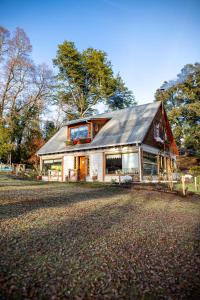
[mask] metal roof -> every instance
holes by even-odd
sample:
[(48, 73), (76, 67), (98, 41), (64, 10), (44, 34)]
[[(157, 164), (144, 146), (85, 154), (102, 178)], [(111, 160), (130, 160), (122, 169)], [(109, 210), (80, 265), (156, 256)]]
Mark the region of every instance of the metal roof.
[[(135, 106), (124, 109), (102, 114), (89, 117), (68, 122), (36, 153), (39, 155), (43, 155), (48, 154), (68, 152), (73, 152), (81, 150), (86, 150), (105, 147), (124, 145), (129, 145), (138, 143), (142, 143), (145, 136), (160, 106), (160, 102), (154, 102), (152, 103)], [(97, 118), (101, 118), (101, 117), (110, 119), (103, 127), (95, 137), (90, 144), (69, 145), (66, 146), (65, 142), (67, 139), (67, 126), (73, 124)]]

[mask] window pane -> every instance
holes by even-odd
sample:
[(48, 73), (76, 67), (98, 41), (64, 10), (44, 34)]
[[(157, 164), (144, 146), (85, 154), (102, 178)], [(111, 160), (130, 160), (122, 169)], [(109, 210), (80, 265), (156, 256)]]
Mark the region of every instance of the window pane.
[(71, 128), (70, 132), (70, 136), (71, 140), (73, 140), (81, 138), (87, 138), (88, 136), (88, 126), (86, 125), (84, 126), (77, 127), (75, 128)]
[(157, 175), (157, 166), (156, 164), (152, 164), (144, 163), (143, 174), (146, 175)]
[(144, 160), (144, 163), (157, 163), (157, 156), (154, 154), (144, 152), (143, 156)]
[(62, 160), (44, 160), (43, 163), (43, 173), (44, 175), (48, 175), (48, 170), (50, 170), (61, 171), (62, 169)]
[(122, 159), (121, 154), (116, 154), (118, 155), (107, 155), (106, 158), (106, 174), (115, 174), (117, 171), (122, 170)]
[(138, 172), (138, 153), (125, 153), (127, 154), (122, 154), (122, 169), (123, 173), (127, 174), (128, 173), (134, 173)]

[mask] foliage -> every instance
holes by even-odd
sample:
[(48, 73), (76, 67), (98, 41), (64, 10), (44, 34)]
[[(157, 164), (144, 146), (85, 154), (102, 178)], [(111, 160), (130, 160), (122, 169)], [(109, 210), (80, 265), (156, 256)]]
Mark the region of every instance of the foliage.
[[(119, 75), (115, 78), (113, 74), (112, 67), (106, 53), (100, 50), (89, 48), (81, 52), (77, 50), (73, 42), (66, 41), (62, 44), (58, 45), (57, 57), (53, 60), (55, 66), (59, 68), (58, 79), (60, 83), (59, 87), (58, 98), (63, 107), (64, 112), (65, 111), (67, 119), (73, 119), (85, 117), (94, 113), (96, 104), (100, 102), (107, 101), (110, 108), (120, 108), (120, 106), (125, 107), (133, 103), (133, 97), (132, 95), (125, 86)], [(126, 99), (122, 99), (124, 95)], [(123, 100), (126, 103), (122, 104)]]
[(173, 81), (165, 82), (156, 92), (155, 96), (156, 100), (161, 101), (164, 103), (168, 113), (169, 118), (171, 122), (173, 131), (176, 141), (179, 146), (183, 146), (188, 149), (192, 149), (196, 150), (200, 149), (200, 63), (191, 64), (185, 65), (180, 74), (177, 75), (177, 79)]
[(47, 141), (55, 134), (58, 129), (53, 121), (51, 121), (47, 120), (44, 125), (43, 133), (45, 141)]
[(128, 89), (122, 79), (119, 75), (117, 75), (115, 83), (115, 89), (113, 93), (107, 100), (107, 104), (109, 109), (111, 110), (122, 109), (136, 104), (135, 98), (134, 97), (132, 91), (128, 90)]
[(193, 166), (195, 167), (191, 167), (189, 171), (191, 175), (196, 176), (200, 176), (200, 166)]
[(28, 163), (33, 165), (36, 169), (38, 166), (39, 162), (39, 158), (36, 154), (37, 151), (43, 146), (45, 142), (43, 138), (41, 137), (37, 137), (33, 138), (31, 143), (29, 144), (29, 148), (27, 144), (26, 147), (28, 148), (26, 148), (29, 154), (29, 158), (27, 160)]
[(5, 127), (6, 126), (1, 123), (0, 124), (0, 162), (1, 160), (1, 159), (5, 161), (7, 160), (7, 154), (11, 151), (12, 147), (12, 144), (10, 142), (10, 132), (9, 128)]

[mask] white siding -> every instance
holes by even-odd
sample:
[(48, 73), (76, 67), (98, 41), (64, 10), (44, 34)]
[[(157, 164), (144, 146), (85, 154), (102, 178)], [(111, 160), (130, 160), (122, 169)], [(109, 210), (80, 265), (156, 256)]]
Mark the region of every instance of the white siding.
[(105, 175), (104, 180), (106, 182), (110, 182), (114, 181), (119, 182), (119, 176), (115, 175)]
[(68, 176), (69, 172), (69, 169), (74, 169), (74, 156), (72, 155), (65, 155), (63, 158), (63, 180), (65, 180), (65, 177)]
[(97, 174), (98, 175), (98, 179), (99, 181), (103, 181), (103, 154), (102, 152), (100, 153), (94, 153), (90, 154), (89, 158), (90, 160), (90, 176), (92, 179), (92, 176)]

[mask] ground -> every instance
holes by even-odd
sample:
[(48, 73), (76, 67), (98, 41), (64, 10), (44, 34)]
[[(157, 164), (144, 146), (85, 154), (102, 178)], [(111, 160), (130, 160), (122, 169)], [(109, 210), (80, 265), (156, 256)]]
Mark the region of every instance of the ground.
[(199, 246), (200, 200), (198, 195), (185, 198), (178, 196), (156, 192), (141, 191), (97, 184), (40, 183), (28, 181), (9, 180), (0, 176), (0, 214), (1, 218), (0, 231), (0, 283), (1, 287), (0, 298), (5, 300), (14, 299), (113, 299), (200, 299), (200, 250)]

